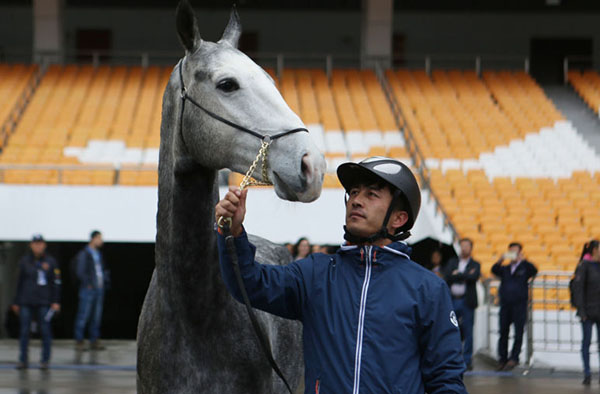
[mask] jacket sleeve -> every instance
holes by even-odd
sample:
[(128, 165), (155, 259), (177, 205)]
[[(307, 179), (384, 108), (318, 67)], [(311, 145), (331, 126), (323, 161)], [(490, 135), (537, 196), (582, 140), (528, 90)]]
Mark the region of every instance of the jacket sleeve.
[(25, 274), (23, 266), (24, 264), (24, 260), (23, 258), (19, 261), (18, 268), (17, 289), (13, 304), (16, 305), (22, 305), (23, 301), (24, 293), (24, 288)]
[(502, 275), (502, 263), (503, 262), (499, 261), (492, 266), (491, 271), (493, 274), (499, 277), (503, 276)]
[(462, 354), (462, 347), (458, 325), (452, 305), (448, 287), (439, 282), (436, 288), (423, 294), (424, 298), (439, 300), (439, 302), (433, 302), (422, 303), (431, 305), (430, 310), (425, 312), (421, 322), (420, 348), (421, 354), (421, 370), (426, 392), (431, 394), (440, 393), (467, 393), (466, 389), (462, 380), (462, 375), (465, 370), (465, 366)]
[(529, 267), (528, 278), (531, 278), (537, 275), (538, 271), (537, 267), (532, 263), (531, 262), (527, 262), (529, 263)]
[(77, 254), (76, 259), (76, 274), (82, 286), (86, 286), (89, 284), (89, 280), (86, 276), (87, 272), (86, 271), (86, 254), (85, 250), (82, 250)]
[(60, 304), (60, 294), (62, 281), (61, 272), (57, 263), (56, 260), (52, 259), (51, 269), (52, 271), (50, 280), (51, 290), (51, 303), (55, 303)]
[(464, 273), (464, 278), (465, 282), (472, 283), (476, 283), (479, 279), (481, 274), (480, 269), (480, 264), (477, 262), (473, 260), (472, 263), (473, 261), (474, 268), (469, 269), (469, 270)]
[(480, 276), (480, 267), (479, 263), (473, 260), (475, 267), (465, 271), (464, 273), (459, 273), (453, 274), (451, 270), (457, 269), (454, 265), (449, 264), (447, 269), (445, 278), (448, 284), (450, 285), (455, 282), (463, 282), (476, 283)]
[[(249, 298), (253, 307), (289, 319), (301, 319), (302, 301), (305, 297), (303, 273), (300, 265), (302, 261), (296, 262), (281, 266), (261, 264), (255, 261), (256, 248), (249, 241), (245, 232), (234, 239), (240, 272)], [(232, 263), (229, 257), (224, 236), (218, 233), (217, 238), (221, 273), (226, 286), (229, 291), (236, 300), (243, 303), (243, 298), (237, 283)]]
[(462, 274), (458, 273), (459, 274), (453, 274), (453, 272), (457, 267), (457, 259), (453, 259), (448, 261), (444, 270), (443, 275), (445, 280), (450, 287), (454, 282), (461, 281), (462, 281)]
[(587, 270), (586, 269), (585, 262), (581, 262), (577, 267), (575, 271), (575, 276), (573, 280), (573, 302), (577, 310), (577, 315), (583, 318), (588, 318), (585, 309), (585, 286)]

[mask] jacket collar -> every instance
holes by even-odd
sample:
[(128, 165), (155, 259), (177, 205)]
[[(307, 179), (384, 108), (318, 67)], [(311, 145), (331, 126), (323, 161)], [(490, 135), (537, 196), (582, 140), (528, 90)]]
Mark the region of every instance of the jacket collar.
[[(376, 246), (372, 247), (374, 252), (378, 253), (378, 256), (389, 254), (404, 258), (410, 260), (410, 255), (413, 249), (407, 245), (405, 241), (396, 241), (382, 247)], [(346, 243), (340, 246), (340, 253), (359, 254), (360, 250), (365, 247)]]

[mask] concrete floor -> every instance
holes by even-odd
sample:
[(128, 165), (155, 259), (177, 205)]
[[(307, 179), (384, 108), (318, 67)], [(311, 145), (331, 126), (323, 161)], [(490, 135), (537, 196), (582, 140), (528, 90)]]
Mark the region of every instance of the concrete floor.
[[(78, 353), (73, 350), (73, 341), (54, 341), (51, 369), (47, 371), (39, 371), (37, 361), (39, 357), (40, 345), (39, 341), (32, 341), (30, 348), (30, 369), (23, 371), (14, 370), (18, 356), (18, 343), (14, 340), (1, 340), (0, 345), (0, 394), (109, 394), (132, 394), (136, 392), (135, 360), (136, 356), (134, 341), (105, 341), (106, 350), (95, 352), (86, 351)], [(482, 357), (475, 357), (475, 370), (465, 375), (465, 383), (469, 393), (474, 394), (561, 394), (568, 393), (573, 394), (595, 392), (600, 390), (598, 379), (595, 375), (591, 388), (582, 387), (580, 374), (534, 369), (530, 371), (518, 369), (510, 373), (495, 373), (492, 366)]]

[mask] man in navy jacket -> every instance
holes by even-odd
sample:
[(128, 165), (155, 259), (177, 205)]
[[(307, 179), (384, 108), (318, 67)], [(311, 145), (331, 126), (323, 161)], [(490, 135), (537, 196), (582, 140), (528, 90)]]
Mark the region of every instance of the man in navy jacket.
[[(334, 256), (314, 254), (285, 266), (264, 265), (254, 261), (255, 247), (249, 243), (243, 225), (247, 191), (231, 190), (216, 206), (216, 217), (232, 218), (231, 232), (234, 236), (241, 273), (253, 307), (284, 317), (302, 321), (304, 330), (305, 392), (332, 393), (467, 393), (461, 378), (465, 368), (461, 352), (460, 335), (448, 288), (442, 279), (409, 259), (410, 249), (402, 240), (409, 236), (420, 207), (420, 193), (417, 182), (409, 168), (398, 161), (384, 158), (369, 158), (360, 163), (345, 163), (338, 168), (338, 176), (347, 193), (345, 237), (347, 241)], [(242, 300), (225, 246), (224, 236), (219, 235), (218, 240), (222, 275), (229, 290), (236, 299)]]
[(32, 237), (30, 245), (31, 251), (22, 257), (19, 262), (19, 272), (16, 297), (12, 306), (13, 311), (19, 314), (20, 322), (20, 357), (17, 369), (26, 369), (28, 365), (28, 347), (30, 328), (34, 315), (38, 322), (42, 337), (42, 352), (40, 368), (47, 369), (50, 358), (52, 335), (50, 322), (54, 313), (60, 310), (60, 297), (61, 277), (59, 268), (54, 258), (46, 253), (46, 243), (42, 235), (37, 234)]
[(459, 243), (461, 251), (459, 258), (452, 258), (446, 265), (444, 271), (444, 277), (450, 288), (453, 301), (453, 306), (459, 320), (464, 342), (464, 359), (468, 370), (472, 370), (473, 336), (473, 331), (475, 311), (478, 305), (476, 284), (480, 276), (480, 263), (473, 259), (472, 254), (473, 244), (471, 239), (467, 238), (462, 238)]
[(99, 231), (95, 230), (90, 235), (90, 241), (86, 247), (81, 250), (75, 258), (76, 270), (77, 278), (79, 282), (79, 303), (74, 328), (76, 344), (76, 350), (80, 351), (84, 350), (84, 331), (89, 321), (89, 334), (90, 348), (93, 350), (103, 350), (104, 346), (99, 343), (101, 321), (102, 317), (104, 294), (106, 288), (109, 281), (108, 274), (100, 249), (103, 245), (103, 240), (102, 235)]
[[(508, 252), (503, 255), (491, 268), (492, 273), (501, 279), (499, 291), (500, 301), (500, 335), (498, 345), (499, 362), (497, 370), (512, 370), (519, 362), (519, 355), (521, 350), (523, 333), (527, 317), (527, 308), (529, 296), (529, 282), (537, 273), (537, 268), (531, 263), (524, 259), (522, 252), (522, 244), (514, 242), (509, 245)], [(508, 338), (511, 324), (514, 324), (515, 336), (510, 358), (508, 356)], [(510, 262), (506, 265), (501, 264), (505, 259)]]

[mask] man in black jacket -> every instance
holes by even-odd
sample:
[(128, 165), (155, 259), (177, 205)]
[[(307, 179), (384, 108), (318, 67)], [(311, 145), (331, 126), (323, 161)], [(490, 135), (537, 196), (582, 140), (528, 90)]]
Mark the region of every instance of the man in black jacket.
[(78, 310), (75, 322), (75, 328), (76, 350), (80, 351), (84, 349), (84, 330), (89, 320), (89, 332), (90, 348), (93, 350), (101, 350), (105, 348), (99, 343), (104, 294), (108, 281), (108, 276), (100, 249), (103, 244), (102, 234), (98, 231), (93, 231), (90, 236), (90, 241), (88, 245), (78, 253), (75, 259), (77, 277), (79, 281), (79, 301)]
[(47, 369), (50, 358), (52, 335), (50, 322), (54, 313), (60, 310), (60, 292), (61, 280), (60, 271), (54, 258), (46, 253), (46, 243), (41, 235), (37, 234), (32, 237), (30, 245), (31, 251), (22, 257), (19, 262), (19, 271), (16, 296), (12, 308), (15, 313), (19, 314), (20, 326), (20, 355), (18, 369), (26, 369), (28, 365), (28, 347), (30, 326), (34, 315), (37, 319), (42, 337), (42, 351), (40, 369)]
[(449, 260), (444, 270), (444, 277), (451, 291), (454, 310), (460, 323), (460, 327), (464, 343), (463, 348), (463, 357), (468, 370), (472, 370), (473, 337), (474, 315), (478, 304), (476, 284), (480, 277), (480, 263), (473, 259), (471, 255), (473, 246), (472, 240), (468, 238), (464, 238), (459, 241), (461, 251), (460, 257)]
[[(519, 362), (519, 355), (521, 350), (523, 333), (527, 315), (527, 308), (529, 296), (529, 282), (537, 273), (537, 268), (531, 263), (524, 259), (521, 243), (514, 242), (509, 245), (508, 252), (501, 256), (499, 260), (493, 265), (491, 270), (493, 274), (500, 278), (501, 282), (499, 290), (500, 302), (500, 336), (498, 344), (499, 361), (498, 370), (512, 370)], [(511, 324), (514, 324), (515, 333), (513, 346), (510, 357), (508, 357), (508, 338)], [(503, 265), (502, 263), (506, 259), (510, 264)]]

